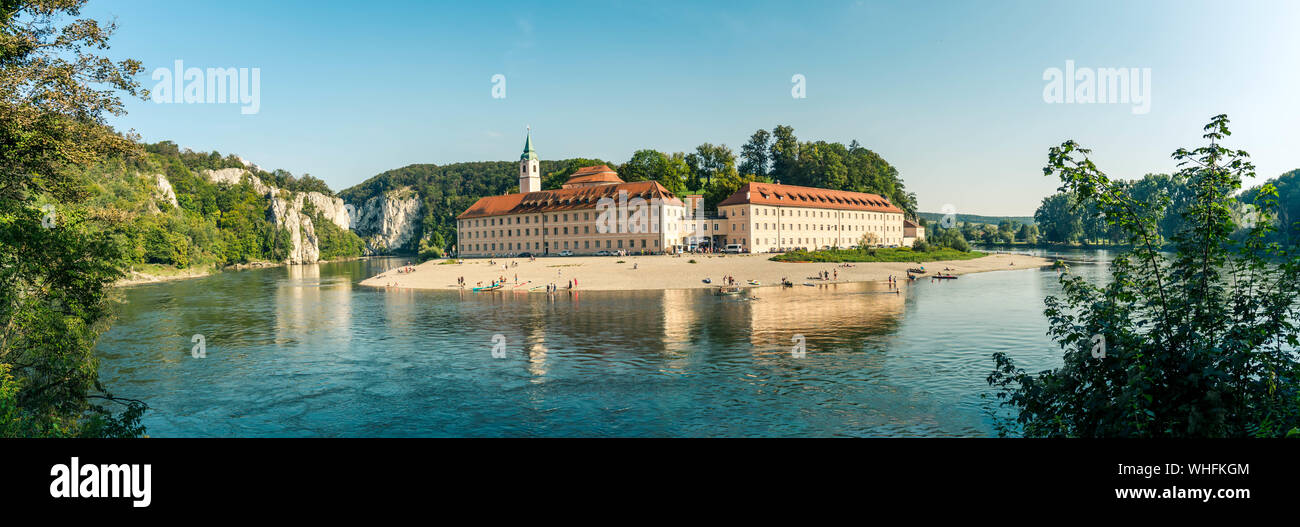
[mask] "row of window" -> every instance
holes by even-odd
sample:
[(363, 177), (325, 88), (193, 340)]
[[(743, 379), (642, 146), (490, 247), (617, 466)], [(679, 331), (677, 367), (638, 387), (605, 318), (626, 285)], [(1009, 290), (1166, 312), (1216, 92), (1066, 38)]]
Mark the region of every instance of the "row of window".
[[(467, 220), (461, 220), (458, 225), (462, 229), (477, 227), (542, 223), (545, 218), (540, 214), (535, 215), (513, 216), (498, 218), (493, 217)], [(552, 213), (549, 222), (554, 223), (575, 221), (590, 221), (599, 216), (597, 212), (588, 211), (580, 213)], [(683, 217), (682, 211), (672, 207), (664, 209), (664, 217), (669, 218)]]
[[(575, 241), (571, 243), (567, 241), (561, 242), (515, 242), (493, 243), (461, 243), (461, 252), (495, 251), (499, 250), (510, 251), (517, 251), (551, 249), (579, 249), (579, 242)], [(633, 239), (627, 241), (626, 246), (623, 239), (616, 240), (604, 240), (604, 249), (614, 249), (635, 248), (639, 247), (643, 249), (650, 248), (658, 249), (660, 245), (659, 240), (650, 240), (649, 244), (646, 239), (637, 240)], [(592, 240), (582, 241), (581, 249), (601, 249), (599, 240), (594, 243), (594, 248)]]
[[(856, 219), (885, 219), (886, 213), (849, 212), (824, 210), (815, 210), (795, 208), (791, 209), (779, 207), (756, 207), (754, 210), (757, 216), (767, 216), (812, 217), (829, 218)], [(738, 208), (741, 216), (745, 215), (745, 208)], [(771, 214), (774, 210), (778, 214)], [(899, 216), (895, 212), (894, 216)]]
[[(866, 225), (860, 225), (850, 224), (846, 225), (826, 224), (781, 224), (781, 228), (787, 230), (807, 230), (834, 231), (838, 230), (849, 231), (866, 231)], [(771, 224), (765, 223), (756, 223), (756, 230), (774, 230), (778, 227), (776, 223)], [(887, 225), (883, 227), (885, 231), (897, 231), (901, 230), (901, 226), (893, 226)], [(740, 224), (743, 231), (746, 224)], [(733, 224), (733, 231), (735, 231), (735, 225)]]

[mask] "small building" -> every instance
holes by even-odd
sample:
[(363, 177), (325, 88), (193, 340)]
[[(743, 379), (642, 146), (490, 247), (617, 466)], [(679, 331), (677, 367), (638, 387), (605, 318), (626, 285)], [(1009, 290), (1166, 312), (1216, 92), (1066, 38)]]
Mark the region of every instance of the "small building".
[(925, 228), (917, 223), (910, 220), (905, 219), (903, 223), (903, 245), (911, 247), (916, 240), (925, 240)]

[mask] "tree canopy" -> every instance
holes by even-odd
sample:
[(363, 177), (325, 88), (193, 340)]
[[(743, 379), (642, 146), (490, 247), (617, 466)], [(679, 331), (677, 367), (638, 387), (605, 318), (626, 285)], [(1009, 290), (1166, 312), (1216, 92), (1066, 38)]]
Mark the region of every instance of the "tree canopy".
[[(995, 370), (987, 379), (1013, 417), (1000, 425), (1003, 432), (1037, 437), (1166, 436), (1201, 437), (1272, 437), (1300, 435), (1300, 364), (1297, 360), (1296, 298), (1300, 298), (1300, 258), (1268, 239), (1276, 230), (1273, 221), (1241, 222), (1234, 210), (1242, 179), (1255, 173), (1247, 152), (1222, 145), (1230, 134), (1226, 115), (1215, 116), (1205, 128), (1206, 145), (1172, 153), (1179, 169), (1172, 178), (1186, 182), (1186, 206), (1179, 213), (1181, 228), (1171, 235), (1173, 255), (1161, 252), (1161, 215), (1152, 212), (1168, 209), (1168, 195), (1141, 201), (1125, 182), (1110, 180), (1089, 158), (1090, 151), (1070, 140), (1050, 150), (1044, 173), (1061, 178), (1061, 191), (1093, 211), (1093, 218), (1121, 233), (1132, 247), (1111, 262), (1109, 283), (1098, 286), (1065, 271), (1060, 278), (1064, 295), (1046, 298), (1049, 333), (1064, 351), (1064, 366), (1035, 374), (1019, 369), (1006, 353), (994, 354)], [(1271, 183), (1254, 191), (1254, 205), (1268, 217), (1278, 213), (1278, 191)], [(1237, 238), (1232, 233), (1245, 229), (1245, 236)]]

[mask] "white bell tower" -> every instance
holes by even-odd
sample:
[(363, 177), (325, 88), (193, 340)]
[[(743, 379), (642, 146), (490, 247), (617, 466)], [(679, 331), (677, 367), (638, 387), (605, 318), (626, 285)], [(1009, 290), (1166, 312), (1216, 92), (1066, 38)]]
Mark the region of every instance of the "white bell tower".
[(538, 155), (532, 147), (530, 134), (531, 130), (529, 126), (523, 153), (520, 158), (519, 187), (521, 193), (537, 192), (542, 190)]

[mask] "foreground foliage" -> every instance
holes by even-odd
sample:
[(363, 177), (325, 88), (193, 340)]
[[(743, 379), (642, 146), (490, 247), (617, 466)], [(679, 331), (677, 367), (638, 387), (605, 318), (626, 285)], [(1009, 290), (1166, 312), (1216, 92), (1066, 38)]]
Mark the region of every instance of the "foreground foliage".
[(999, 423), (1002, 433), (1020, 432), (1031, 437), (1173, 436), (1194, 437), (1273, 437), (1300, 433), (1300, 366), (1297, 362), (1296, 300), (1300, 297), (1300, 259), (1270, 239), (1275, 227), (1268, 217), (1277, 211), (1277, 191), (1268, 185), (1256, 190), (1254, 205), (1267, 216), (1257, 221), (1234, 222), (1234, 193), (1254, 170), (1245, 151), (1228, 149), (1220, 143), (1230, 135), (1227, 116), (1219, 115), (1204, 128), (1208, 146), (1173, 152), (1179, 168), (1176, 178), (1186, 181), (1189, 194), (1180, 218), (1181, 228), (1172, 235), (1173, 255), (1160, 253), (1160, 224), (1172, 197), (1157, 192), (1148, 200), (1138, 200), (1122, 183), (1109, 180), (1088, 158), (1089, 151), (1070, 141), (1051, 149), (1045, 173), (1062, 179), (1062, 191), (1089, 205), (1108, 227), (1120, 231), (1134, 248), (1113, 260), (1110, 284), (1099, 286), (1067, 273), (1060, 277), (1065, 296), (1046, 298), (1049, 333), (1065, 351), (1063, 367), (1032, 375), (1018, 368), (1005, 353), (994, 354), (996, 369), (987, 379), (1004, 405), (1014, 410), (1014, 422)]
[(122, 112), (117, 93), (139, 95), (133, 76), (141, 71), (138, 61), (112, 62), (91, 52), (105, 48), (113, 27), (82, 19), (61, 27), (55, 24), (62, 16), (77, 16), (85, 0), (0, 0), (0, 436), (136, 436), (144, 432), (138, 420), (145, 407), (140, 402), (113, 397), (99, 383), (93, 344), (109, 321), (108, 292), (126, 265), (113, 218), (92, 214), (81, 207), (91, 191), (69, 169), (136, 152), (134, 139), (116, 133), (104, 124), (104, 114)]

